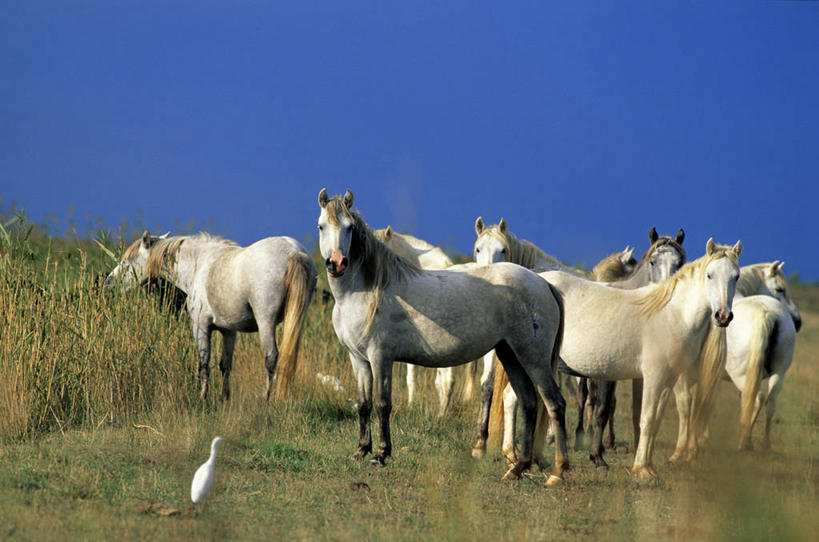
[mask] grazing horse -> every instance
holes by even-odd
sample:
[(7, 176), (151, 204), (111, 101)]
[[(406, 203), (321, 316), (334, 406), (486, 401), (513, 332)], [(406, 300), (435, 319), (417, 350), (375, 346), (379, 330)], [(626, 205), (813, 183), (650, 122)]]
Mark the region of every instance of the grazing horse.
[[(203, 233), (188, 236), (154, 237), (146, 230), (143, 236), (126, 249), (121, 262), (106, 278), (107, 287), (119, 282), (129, 286), (156, 277), (164, 278), (187, 294), (187, 305), (199, 354), (200, 399), (204, 400), (208, 390), (211, 333), (216, 329), (224, 336), (220, 366), (223, 376), (222, 398), (228, 399), (230, 395), (229, 377), (237, 332), (258, 332), (264, 353), (267, 372), (265, 396), (269, 398), (277, 365), (276, 399), (287, 400), (297, 361), (299, 346), (307, 309), (315, 289), (316, 277), (315, 265), (303, 246), (291, 237), (268, 237), (244, 248), (231, 241)], [(275, 326), (283, 321), (283, 338), (280, 348), (276, 345)]]
[[(725, 368), (728, 376), (741, 393), (740, 433), (739, 449), (750, 449), (752, 427), (762, 407), (766, 407), (767, 414), (763, 448), (769, 448), (771, 423), (775, 410), (777, 397), (782, 387), (784, 375), (792, 361), (796, 335), (801, 326), (801, 315), (787, 292), (787, 282), (782, 271), (783, 263), (777, 262), (756, 264), (742, 267), (737, 287), (737, 298), (734, 304), (734, 318), (727, 332), (727, 358)], [(691, 459), (696, 455), (697, 435), (692, 436), (685, 426), (691, 415), (691, 383), (681, 378), (674, 390), (680, 425), (676, 449), (670, 460), (674, 462)], [(761, 380), (768, 379), (767, 395), (760, 391)]]
[[(686, 253), (682, 246), (685, 235), (683, 229), (679, 230), (675, 237), (657, 235), (656, 229), (652, 227), (649, 233), (650, 247), (629, 274), (621, 273), (622, 265), (610, 256), (599, 263), (593, 270), (593, 279), (598, 282), (610, 282), (610, 286), (626, 289), (633, 289), (662, 282), (675, 273), (686, 261)], [(589, 426), (592, 427), (592, 417), (595, 423), (590, 450), (590, 459), (599, 467), (608, 467), (603, 457), (602, 434), (607, 424), (609, 429), (606, 448), (612, 449), (616, 446), (613, 423), (616, 404), (615, 394), (616, 381), (589, 381), (581, 376), (578, 381), (576, 400), (578, 407), (578, 423), (576, 429), (575, 449), (581, 449), (584, 434), (583, 425), (585, 408), (589, 407)], [(638, 443), (641, 399), (642, 393), (642, 380), (636, 378), (632, 383), (632, 403), (633, 445), (635, 450)]]
[[(375, 235), (396, 254), (421, 268), (429, 270), (441, 270), (452, 266), (453, 262), (440, 248), (411, 235), (394, 232), (389, 225), (386, 229), (374, 230)], [(436, 370), (435, 386), (438, 393), (440, 410), (438, 414), (443, 415), (447, 409), (451, 398), (454, 381), (453, 367), (443, 367)], [(407, 363), (407, 377), (408, 403), (412, 403), (414, 398), (416, 383), (415, 365)]]
[(564, 332), (559, 354), (562, 361), (576, 374), (602, 380), (644, 379), (639, 442), (632, 471), (640, 478), (657, 477), (652, 462), (654, 443), (662, 416), (662, 407), (678, 376), (696, 367), (699, 371), (698, 389), (702, 391), (695, 405), (692, 430), (704, 425), (713, 386), (726, 362), (726, 329), (733, 317), (732, 304), (739, 272), (737, 260), (742, 248), (739, 242), (732, 247), (717, 245), (709, 238), (705, 256), (685, 265), (667, 281), (634, 290), (620, 290), (555, 271), (540, 273), (560, 295), (564, 314)]
[(565, 438), (565, 403), (552, 376), (557, 362), (556, 352), (560, 328), (560, 307), (549, 285), (534, 273), (516, 265), (502, 264), (470, 268), (462, 271), (426, 271), (402, 259), (380, 242), (358, 212), (352, 209), (353, 196), (349, 189), (344, 196), (329, 197), (323, 188), (318, 197), (320, 212), (318, 219), (320, 252), (327, 268), (328, 282), (335, 299), (332, 320), (337, 337), (349, 352), (357, 383), (359, 423), (359, 445), (353, 457), (362, 460), (372, 449), (369, 419), (374, 395), (380, 428), (380, 440), (377, 453), (370, 462), (383, 464), (392, 451), (390, 429), (392, 371), (394, 360), (436, 368), (462, 364), (495, 348), (522, 405), (524, 428), (519, 459), (503, 477), (516, 479), (532, 462), (535, 425), (539, 401), (544, 402), (556, 431), (555, 464), (547, 484), (560, 483), (569, 464)]
[[(477, 236), (473, 249), (473, 259), (479, 265), (486, 265), (501, 262), (515, 263), (528, 269), (557, 269), (575, 273), (579, 271), (564, 264), (529, 241), (518, 239), (509, 229), (507, 222), (503, 217), (497, 225), (486, 225), (481, 217), (477, 217), (474, 228)], [(481, 394), (483, 407), (478, 420), (487, 420), (486, 416), (494, 388), (495, 371), (494, 366), (495, 352), (490, 350), (484, 357), (484, 364), (481, 379)], [(514, 431), (516, 410), (515, 403), (511, 402), (512, 407), (509, 413), (510, 423), (504, 427), (503, 443), (512, 442), (512, 448), (503, 450), (503, 454), (513, 463), (515, 462), (514, 439)], [(487, 435), (498, 433), (498, 428), (486, 426), (479, 422), (479, 438), (472, 451), (472, 455), (477, 458), (484, 457)], [(505, 393), (514, 395), (510, 387)]]

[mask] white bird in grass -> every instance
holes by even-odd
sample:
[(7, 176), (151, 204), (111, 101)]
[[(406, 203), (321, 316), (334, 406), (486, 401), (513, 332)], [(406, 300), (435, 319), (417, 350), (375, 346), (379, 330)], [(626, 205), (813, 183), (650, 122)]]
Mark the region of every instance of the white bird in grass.
[(211, 487), (214, 477), (214, 470), (216, 455), (225, 440), (221, 437), (217, 436), (212, 440), (210, 456), (207, 461), (198, 468), (194, 475), (191, 487), (191, 499), (193, 503), (198, 503), (206, 497)]

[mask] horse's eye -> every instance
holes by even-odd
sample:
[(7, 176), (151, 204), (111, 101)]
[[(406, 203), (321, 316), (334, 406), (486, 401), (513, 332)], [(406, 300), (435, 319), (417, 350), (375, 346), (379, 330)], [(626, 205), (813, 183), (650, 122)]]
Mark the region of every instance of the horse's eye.
[(323, 225), (318, 225), (318, 227), (319, 231), (323, 231)]
[(651, 261), (649, 262), (650, 266), (654, 266), (655, 264), (655, 262), (653, 261)]
[(785, 289), (781, 287), (777, 287), (775, 290), (776, 293), (780, 294), (784, 294), (785, 290)]
[(476, 253), (480, 253), (480, 248), (476, 248), (475, 251)]
[(505, 248), (504, 247), (501, 251), (502, 254), (506, 254), (507, 253), (507, 249)]
[(710, 273), (707, 273), (707, 279), (709, 279), (709, 281), (712, 277)]

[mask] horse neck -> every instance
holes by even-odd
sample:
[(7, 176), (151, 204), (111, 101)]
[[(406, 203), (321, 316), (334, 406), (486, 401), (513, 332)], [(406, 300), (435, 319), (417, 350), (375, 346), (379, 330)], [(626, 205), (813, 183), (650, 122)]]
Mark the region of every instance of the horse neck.
[(163, 277), (187, 294), (191, 293), (196, 274), (205, 271), (209, 268), (215, 254), (225, 249), (232, 248), (232, 245), (226, 245), (220, 242), (189, 237), (178, 247), (176, 254), (169, 257), (167, 265), (163, 265)]
[(645, 260), (641, 260), (632, 272), (631, 274), (619, 281), (615, 281), (612, 285), (622, 289), (634, 289), (646, 286), (650, 283), (650, 279), (648, 267), (645, 262)]
[(679, 278), (668, 304), (662, 310), (672, 311), (677, 313), (676, 317), (690, 329), (699, 329), (708, 330), (711, 306), (706, 294), (706, 288), (700, 272), (696, 272), (691, 276), (686, 276)]
[(766, 295), (770, 294), (764, 286), (765, 282), (763, 277), (764, 267), (754, 263), (754, 265), (744, 266), (740, 268), (740, 278), (737, 283), (737, 294), (744, 296), (750, 296), (759, 294)]

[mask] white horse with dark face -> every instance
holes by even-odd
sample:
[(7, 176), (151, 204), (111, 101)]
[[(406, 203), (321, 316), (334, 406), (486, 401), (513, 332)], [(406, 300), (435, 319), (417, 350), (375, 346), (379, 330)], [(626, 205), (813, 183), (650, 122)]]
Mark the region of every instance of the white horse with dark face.
[(701, 392), (694, 410), (694, 430), (705, 423), (702, 413), (707, 412), (708, 400), (725, 363), (726, 349), (725, 328), (733, 318), (732, 307), (739, 271), (737, 260), (741, 250), (741, 242), (732, 247), (717, 245), (709, 238), (705, 256), (686, 265), (667, 281), (634, 290), (615, 289), (560, 272), (540, 273), (560, 295), (564, 314), (564, 334), (559, 355), (570, 369), (581, 375), (602, 380), (644, 379), (639, 443), (632, 472), (643, 478), (657, 476), (652, 464), (652, 453), (665, 401), (679, 375), (698, 369), (698, 388)]
[[(216, 329), (224, 336), (220, 366), (223, 376), (223, 396), (226, 400), (230, 394), (229, 379), (237, 331), (258, 332), (264, 353), (267, 376), (265, 396), (269, 397), (278, 364), (276, 397), (286, 400), (296, 367), (299, 346), (307, 309), (315, 289), (316, 273), (315, 265), (304, 247), (291, 237), (268, 237), (244, 248), (231, 241), (206, 234), (172, 237), (154, 237), (147, 231), (125, 251), (121, 262), (106, 278), (108, 288), (119, 282), (128, 287), (152, 278), (162, 277), (187, 294), (187, 305), (199, 354), (200, 398), (204, 400), (208, 390), (211, 333)], [(276, 345), (275, 326), (283, 321), (283, 340), (280, 348)]]
[(374, 395), (380, 426), (380, 442), (373, 462), (384, 463), (392, 448), (390, 429), (392, 370), (394, 360), (431, 367), (442, 367), (463, 364), (495, 348), (522, 405), (524, 427), (519, 458), (506, 474), (506, 478), (517, 478), (532, 462), (534, 433), (538, 404), (542, 399), (556, 428), (555, 463), (548, 484), (559, 483), (568, 464), (565, 437), (565, 403), (552, 376), (557, 359), (555, 354), (560, 326), (560, 307), (548, 283), (530, 271), (512, 264), (477, 266), (461, 271), (425, 271), (400, 258), (377, 239), (358, 212), (352, 210), (353, 196), (349, 190), (343, 197), (329, 198), (325, 189), (318, 196), (320, 211), (318, 221), (320, 250), (327, 269), (329, 285), (335, 298), (333, 325), (339, 340), (349, 351), (357, 383), (360, 438), (354, 458), (361, 459), (373, 450), (369, 419)]
[[(389, 225), (386, 229), (374, 230), (375, 235), (397, 255), (423, 269), (430, 270), (441, 270), (451, 267), (454, 262), (444, 253), (442, 249), (412, 235), (397, 233)], [(443, 367), (436, 370), (435, 384), (439, 399), (440, 416), (446, 412), (451, 398), (454, 382), (453, 367)], [(416, 385), (416, 374), (415, 365), (407, 363), (407, 374), (408, 404), (412, 403), (414, 398)], [(471, 381), (468, 381), (468, 395), (471, 395)]]

